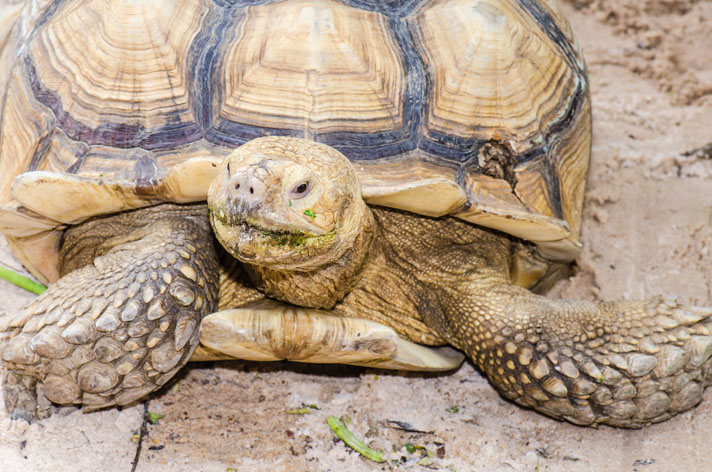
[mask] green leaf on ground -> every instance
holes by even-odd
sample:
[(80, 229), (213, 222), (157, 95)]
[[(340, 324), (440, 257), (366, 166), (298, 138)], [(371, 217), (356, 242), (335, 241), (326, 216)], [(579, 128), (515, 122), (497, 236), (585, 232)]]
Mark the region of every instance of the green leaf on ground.
[(147, 413), (147, 417), (148, 421), (152, 424), (156, 424), (159, 420), (165, 417), (165, 416), (166, 415), (149, 411)]
[(367, 459), (377, 462), (385, 462), (384, 453), (373, 449), (367, 446), (357, 438), (352, 433), (341, 420), (334, 416), (328, 416), (327, 422), (333, 432), (349, 446)]

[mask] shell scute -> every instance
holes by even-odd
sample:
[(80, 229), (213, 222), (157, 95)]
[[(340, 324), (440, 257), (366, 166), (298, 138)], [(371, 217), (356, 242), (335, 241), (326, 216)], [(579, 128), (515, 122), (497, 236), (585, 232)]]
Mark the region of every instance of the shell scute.
[[(98, 214), (142, 207), (164, 201), (187, 202), (203, 200), (218, 162), (244, 141), (267, 135), (286, 135), (312, 139), (334, 146), (351, 160), (360, 176), (365, 201), (433, 216), (449, 214), (535, 242), (545, 257), (568, 261), (578, 253), (582, 197), (591, 144), (590, 104), (584, 63), (571, 29), (556, 0), (437, 0), (376, 2), (368, 0), (285, 0), (273, 2), (230, 2), (186, 1), (177, 6), (130, 0), (57, 2), (55, 7), (27, 17), (15, 46), (18, 54), (7, 77), (0, 127), (0, 227), (24, 263), (43, 280), (53, 280), (57, 274), (50, 264), (62, 225), (76, 223)], [(42, 194), (59, 189), (55, 203), (48, 204)]]

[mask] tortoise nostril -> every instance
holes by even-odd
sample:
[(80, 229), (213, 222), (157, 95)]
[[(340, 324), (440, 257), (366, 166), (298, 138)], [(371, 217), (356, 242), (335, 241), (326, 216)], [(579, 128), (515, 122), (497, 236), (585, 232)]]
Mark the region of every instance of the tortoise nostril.
[(265, 186), (258, 176), (253, 172), (249, 170), (237, 172), (232, 177), (228, 188), (233, 192), (235, 197), (245, 202), (253, 202), (257, 199), (262, 198), (264, 195)]

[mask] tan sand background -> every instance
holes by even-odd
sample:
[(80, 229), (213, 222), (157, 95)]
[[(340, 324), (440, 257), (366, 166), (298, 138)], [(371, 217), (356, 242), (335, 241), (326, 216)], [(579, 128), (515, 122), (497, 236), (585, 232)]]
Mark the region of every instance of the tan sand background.
[[(334, 471), (429, 470), (458, 471), (712, 471), (712, 388), (696, 410), (642, 430), (586, 429), (555, 421), (502, 400), (470, 363), (450, 375), (401, 374), (355, 368), (233, 362), (192, 366), (146, 402), (148, 410), (167, 415), (156, 424), (147, 426), (136, 470), (143, 471)], [(594, 109), (594, 139), (583, 226), (584, 251), (571, 278), (556, 285), (551, 296), (605, 299), (677, 295), (686, 303), (712, 305), (712, 147), (703, 148), (712, 141), (712, 0), (567, 0), (564, 5), (588, 60)], [(85, 415), (77, 412), (31, 424), (10, 420), (3, 409), (0, 413), (0, 471), (130, 471), (138, 447), (130, 438), (141, 429), (144, 404)], [(369, 463), (335, 439), (324, 421), (328, 415), (349, 415), (353, 432), (375, 448), (391, 452), (398, 466)], [(0, 317), (15, 314), (32, 296), (0, 281)], [(422, 451), (407, 453), (404, 443), (423, 446), (434, 453), (430, 465), (418, 465)], [(286, 412), (311, 403), (321, 408), (301, 417)], [(398, 431), (389, 420), (403, 422), (428, 433)], [(0, 261), (17, 265), (0, 237)], [(456, 414), (445, 410), (457, 405)]]

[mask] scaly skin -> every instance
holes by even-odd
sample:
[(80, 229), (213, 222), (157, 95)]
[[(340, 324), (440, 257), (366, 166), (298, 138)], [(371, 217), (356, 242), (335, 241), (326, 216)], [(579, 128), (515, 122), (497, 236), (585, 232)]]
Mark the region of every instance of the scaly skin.
[[(230, 252), (248, 264), (253, 282), (273, 298), (312, 307), (332, 307), (335, 314), (371, 319), (390, 326), (409, 339), (428, 344), (450, 343), (466, 352), (504, 396), (549, 415), (585, 425), (603, 423), (631, 428), (662, 420), (696, 405), (712, 378), (712, 310), (685, 307), (667, 299), (610, 303), (550, 300), (513, 285), (509, 277), (513, 244), (511, 237), (452, 218), (434, 219), (382, 208), (369, 209), (361, 199), (357, 178), (346, 158), (326, 146), (291, 138), (265, 138), (240, 147), (223, 165), (224, 172), (211, 190), (212, 220), (217, 236)], [(14, 417), (45, 416), (48, 400), (60, 404), (82, 404), (88, 410), (133, 402), (166, 382), (186, 362), (197, 345), (199, 320), (216, 309), (219, 284), (223, 308), (262, 298), (262, 294), (246, 286), (236, 264), (224, 264), (218, 281), (218, 263), (202, 205), (164, 205), (89, 221), (67, 231), (61, 251), (63, 276), (11, 323), (2, 356), (9, 370), (4, 380), (5, 400)], [(294, 191), (306, 178), (313, 186), (295, 205), (291, 200)], [(251, 192), (236, 193), (238, 183)]]
[[(377, 240), (390, 265), (388, 272), (413, 274), (414, 278), (397, 277), (398, 286), (407, 299), (392, 298), (395, 293), (381, 278), (373, 279), (379, 271), (369, 271), (337, 309), (349, 316), (368, 313), (369, 300), (390, 300), (396, 308), (405, 304), (421, 307), (419, 315), (431, 329), (468, 354), (503, 396), (549, 415), (583, 425), (603, 423), (622, 427), (638, 427), (663, 420), (694, 406), (702, 399), (703, 389), (712, 382), (712, 310), (684, 307), (671, 300), (628, 301), (609, 303), (547, 299), (512, 284), (509, 277), (512, 243), (507, 236), (479, 228), (455, 218), (433, 219), (387, 209), (373, 209), (383, 237)], [(404, 323), (401, 309), (381, 310), (378, 321), (396, 328)], [(413, 338), (408, 331), (401, 331), (403, 335)], [(394, 318), (389, 324), (383, 316)]]
[[(285, 201), (287, 191), (295, 182), (281, 171), (293, 165), (310, 167), (312, 179), (318, 179), (320, 191), (310, 197), (326, 215), (348, 210), (339, 198), (358, 199), (352, 166), (329, 147), (297, 139), (272, 137), (256, 140), (227, 158), (233, 174), (241, 176), (243, 188), (256, 178), (267, 193), (245, 204), (228, 184), (212, 186), (208, 204), (233, 200), (235, 204), (221, 207), (222, 221), (212, 220), (221, 242), (240, 241), (240, 246), (226, 246), (229, 251), (253, 267), (252, 276), (258, 286), (279, 285), (270, 295), (285, 301), (310, 306), (324, 306), (312, 300), (295, 300), (288, 294), (342, 293), (335, 280), (351, 288), (332, 309), (338, 314), (374, 320), (394, 328), (398, 333), (414, 341), (432, 344), (447, 342), (465, 351), (505, 397), (554, 417), (582, 425), (605, 424), (635, 428), (662, 420), (693, 407), (701, 400), (703, 389), (712, 382), (712, 310), (686, 307), (661, 299), (600, 303), (546, 299), (512, 284), (509, 276), (513, 243), (509, 236), (474, 226), (455, 218), (429, 218), (392, 210), (373, 208), (378, 233), (372, 238), (348, 238), (358, 259), (367, 254), (355, 271), (354, 265), (335, 263), (344, 260), (343, 246), (329, 258), (329, 246), (319, 251), (318, 264), (310, 268), (310, 275), (319, 274), (320, 267), (328, 267), (329, 277), (304, 277), (300, 266), (289, 261), (300, 261), (300, 248), (288, 245), (263, 247), (265, 239), (253, 235), (286, 227), (295, 212)], [(360, 232), (362, 227), (370, 228), (370, 218), (351, 218), (347, 215), (329, 227), (336, 237)], [(258, 227), (230, 225), (230, 221), (259, 221)], [(330, 188), (342, 185), (332, 175), (347, 176), (347, 188)], [(320, 195), (337, 195), (328, 200)], [(251, 237), (242, 240), (245, 230)], [(259, 174), (249, 169), (260, 167)]]
[(62, 249), (64, 276), (33, 302), (8, 327), (9, 341), (2, 348), (2, 358), (8, 370), (3, 382), (6, 405), (13, 417), (30, 419), (49, 415), (47, 400), (62, 405), (82, 404), (86, 410), (131, 403), (163, 385), (187, 362), (198, 343), (200, 319), (217, 308), (218, 267), (204, 205), (181, 206), (164, 205), (89, 221), (67, 231)]
[[(361, 198), (359, 182), (347, 159), (337, 151), (314, 142), (287, 138), (274, 140), (261, 138), (253, 140), (243, 145), (222, 163), (219, 174), (212, 183), (208, 197), (208, 204), (211, 209), (211, 221), (216, 237), (229, 253), (246, 264), (255, 286), (269, 296), (296, 305), (315, 308), (331, 308), (350, 291), (364, 267), (375, 228), (371, 212)], [(296, 195), (293, 190), (304, 182), (309, 182), (307, 194)]]

